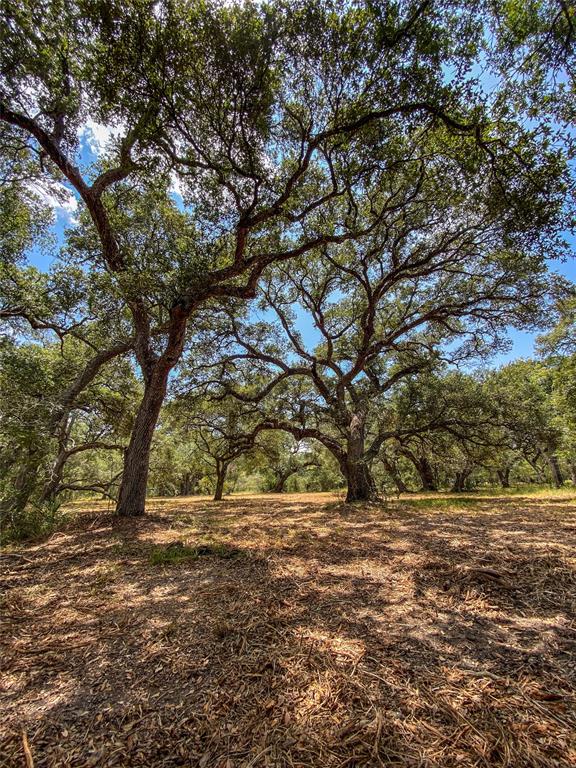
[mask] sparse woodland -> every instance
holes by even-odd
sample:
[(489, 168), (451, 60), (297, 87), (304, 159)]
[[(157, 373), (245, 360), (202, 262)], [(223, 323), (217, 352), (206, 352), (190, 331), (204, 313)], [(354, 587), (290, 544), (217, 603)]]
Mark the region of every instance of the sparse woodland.
[[(573, 540), (576, 488), (576, 289), (574, 284), (576, 87), (576, 7), (571, 0), (353, 0), (273, 0), (269, 3), (244, 0), (0, 0), (0, 537), (6, 557), (10, 722), (0, 766), (332, 766), (569, 766), (576, 757), (574, 656), (576, 585)], [(123, 663), (127, 713), (106, 667), (123, 652), (134, 661), (134, 677)], [(110, 612), (91, 642), (80, 640), (87, 624)], [(197, 598), (202, 630), (182, 601)], [(379, 621), (405, 649), (383, 644)], [(81, 665), (85, 664), (95, 700), (90, 704)], [(525, 337), (534, 342), (528, 354), (514, 354)], [(51, 697), (55, 719), (37, 713)], [(29, 648), (38, 626), (40, 649)]]

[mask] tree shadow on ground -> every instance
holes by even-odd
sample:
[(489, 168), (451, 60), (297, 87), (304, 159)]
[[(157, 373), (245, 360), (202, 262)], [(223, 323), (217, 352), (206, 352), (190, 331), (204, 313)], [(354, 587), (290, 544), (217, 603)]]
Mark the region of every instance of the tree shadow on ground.
[[(403, 503), (354, 508), (277, 499), (228, 501), (218, 506), (163, 503), (145, 520), (118, 522), (96, 511), (50, 540), (8, 553), (4, 562), (6, 616), (3, 697), (6, 716), (0, 766), (23, 765), (21, 729), (25, 730), (37, 766), (194, 766), (224, 768), (256, 766), (523, 766), (570, 765), (574, 758), (575, 630), (576, 570), (574, 556), (576, 506), (569, 500), (558, 510), (533, 500), (506, 497), (475, 511), (429, 513)], [(206, 552), (172, 566), (153, 566), (151, 552), (180, 545)]]

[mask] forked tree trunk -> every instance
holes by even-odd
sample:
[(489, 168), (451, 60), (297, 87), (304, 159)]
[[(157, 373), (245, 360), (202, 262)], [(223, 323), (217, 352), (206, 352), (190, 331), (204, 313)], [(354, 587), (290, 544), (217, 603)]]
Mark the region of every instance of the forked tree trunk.
[(151, 363), (145, 383), (144, 394), (137, 413), (132, 432), (130, 442), (125, 452), (123, 472), (116, 509), (116, 515), (128, 517), (140, 516), (144, 514), (150, 457), (150, 449), (156, 425), (166, 393), (169, 374), (180, 358), (184, 343), (188, 315), (181, 307), (174, 307), (171, 312), (171, 322), (165, 351), (155, 362)]
[(463, 470), (457, 472), (450, 492), (458, 493), (462, 492), (466, 489), (466, 485), (469, 477), (471, 473), (471, 470)]
[(60, 487), (62, 483), (64, 469), (68, 455), (66, 451), (61, 449), (54, 463), (51, 471), (50, 478), (44, 487), (40, 501), (43, 503), (53, 502), (56, 498)]
[(544, 472), (542, 468), (538, 465), (538, 460), (542, 455), (541, 450), (536, 455), (532, 457), (525, 453), (523, 455), (524, 458), (533, 470), (535, 474), (537, 483), (546, 483), (546, 477)]
[(273, 486), (271, 492), (274, 493), (283, 493), (285, 489), (285, 484), (289, 478), (301, 472), (305, 469), (313, 466), (318, 468), (319, 464), (316, 460), (312, 459), (312, 460), (301, 463), (303, 464), (293, 466), (278, 474), (276, 478), (276, 481)]
[(276, 477), (276, 480), (272, 488), (271, 492), (279, 494), (284, 492), (285, 485), (287, 481), (297, 470), (291, 470), (281, 474)]
[(55, 501), (61, 484), (63, 479), (64, 469), (69, 455), (66, 449), (73, 425), (76, 419), (76, 414), (69, 415), (68, 409), (62, 412), (57, 431), (58, 439), (58, 452), (55, 460), (52, 466), (49, 477), (45, 485), (40, 499), (41, 503), (49, 503)]
[(222, 501), (225, 482), (228, 468), (229, 464), (226, 462), (217, 462), (216, 468), (217, 472), (216, 486), (213, 501)]

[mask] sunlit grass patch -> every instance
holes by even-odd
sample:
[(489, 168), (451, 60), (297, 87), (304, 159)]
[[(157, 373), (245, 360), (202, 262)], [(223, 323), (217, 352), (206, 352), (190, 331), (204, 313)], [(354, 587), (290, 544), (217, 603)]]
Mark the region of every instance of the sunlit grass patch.
[(225, 559), (230, 559), (241, 555), (241, 551), (222, 543), (215, 543), (199, 544), (195, 546), (191, 546), (187, 545), (182, 542), (175, 542), (165, 546), (155, 546), (151, 551), (149, 555), (149, 560), (152, 565), (177, 565), (186, 562), (193, 561), (203, 556), (213, 556)]
[(507, 504), (533, 501), (568, 502), (576, 496), (576, 490), (571, 484), (558, 489), (548, 486), (537, 486), (529, 485), (508, 489), (479, 489), (463, 494), (436, 492), (429, 495), (402, 496), (399, 501), (404, 508), (426, 511), (447, 511), (485, 509), (501, 500)]
[(536, 485), (528, 483), (515, 485), (506, 489), (497, 487), (481, 488), (474, 492), (485, 497), (514, 496), (544, 497), (567, 496), (574, 496), (576, 493), (576, 488), (573, 484), (569, 482), (559, 488), (549, 485)]
[(196, 548), (183, 545), (179, 546), (172, 545), (165, 547), (157, 546), (152, 549), (149, 556), (150, 563), (153, 565), (177, 565), (183, 562), (198, 559), (198, 553)]
[(461, 496), (463, 497), (437, 497), (410, 499), (405, 499), (409, 506), (424, 510), (431, 509), (447, 510), (450, 509), (473, 507), (486, 504), (486, 497), (481, 496), (477, 497)]

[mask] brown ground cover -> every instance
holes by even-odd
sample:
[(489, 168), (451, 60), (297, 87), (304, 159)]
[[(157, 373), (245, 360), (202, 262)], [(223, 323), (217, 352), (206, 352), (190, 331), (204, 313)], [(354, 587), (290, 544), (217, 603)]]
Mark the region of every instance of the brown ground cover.
[(335, 497), (319, 495), (234, 497), (218, 505), (202, 499), (153, 500), (146, 520), (114, 521), (103, 504), (93, 504), (65, 529), (46, 540), (8, 550), (2, 556), (3, 602), (0, 766), (199, 766), (205, 768), (412, 766), (576, 766), (576, 500), (567, 495), (543, 497), (410, 498), (350, 508)]

